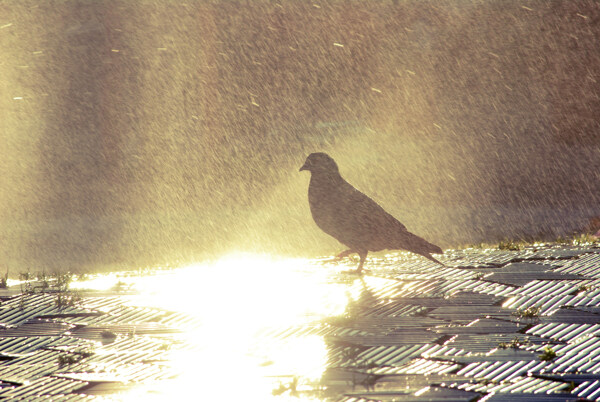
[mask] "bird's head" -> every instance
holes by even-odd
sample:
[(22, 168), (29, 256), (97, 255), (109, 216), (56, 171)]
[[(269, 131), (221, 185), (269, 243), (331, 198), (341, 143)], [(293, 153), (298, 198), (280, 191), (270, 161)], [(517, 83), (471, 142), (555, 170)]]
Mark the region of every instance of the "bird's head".
[(338, 167), (335, 161), (330, 156), (325, 153), (318, 152), (316, 153), (311, 153), (307, 158), (303, 166), (298, 171), (308, 170), (312, 173), (339, 173)]

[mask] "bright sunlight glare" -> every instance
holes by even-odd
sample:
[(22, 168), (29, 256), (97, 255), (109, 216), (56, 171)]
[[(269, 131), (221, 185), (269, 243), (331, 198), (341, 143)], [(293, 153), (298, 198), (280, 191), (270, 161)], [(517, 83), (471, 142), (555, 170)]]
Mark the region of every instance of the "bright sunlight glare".
[(318, 326), (323, 318), (340, 315), (344, 312), (349, 301), (356, 297), (348, 282), (342, 283), (332, 280), (336, 273), (335, 269), (302, 259), (279, 259), (269, 256), (237, 253), (212, 263), (196, 264), (170, 270), (162, 270), (146, 275), (102, 275), (72, 284), (72, 288), (108, 290), (119, 284), (135, 290), (135, 294), (125, 295), (133, 305), (152, 307), (182, 313), (194, 318), (198, 324), (189, 327), (177, 338), (185, 348), (174, 347), (170, 354), (169, 367), (179, 374), (171, 381), (139, 386), (122, 397), (129, 401), (140, 397), (161, 399), (176, 392), (182, 397), (193, 395), (221, 400), (237, 397), (267, 399), (273, 396), (274, 391), (300, 378), (297, 388), (317, 383), (326, 368), (328, 350), (322, 337), (314, 335), (290, 336), (277, 335), (289, 329), (313, 323)]

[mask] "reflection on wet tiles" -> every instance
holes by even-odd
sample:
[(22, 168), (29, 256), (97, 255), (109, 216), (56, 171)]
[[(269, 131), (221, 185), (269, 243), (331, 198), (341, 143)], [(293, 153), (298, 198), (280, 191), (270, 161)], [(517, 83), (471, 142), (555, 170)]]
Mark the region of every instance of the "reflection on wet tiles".
[[(598, 263), (599, 248), (540, 246), (519, 251), (495, 250), (447, 251), (441, 259), (450, 267), (442, 267), (414, 256), (392, 254), (370, 260), (368, 275), (361, 277), (341, 272), (342, 266), (325, 261), (279, 261), (251, 256), (235, 257), (207, 266), (196, 266), (141, 275), (113, 276), (94, 280), (106, 287), (97, 291), (83, 290), (81, 300), (69, 306), (57, 304), (56, 294), (40, 293), (5, 296), (0, 309), (0, 397), (46, 400), (83, 400), (90, 399), (145, 400), (181, 396), (200, 386), (206, 399), (277, 399), (288, 396), (316, 400), (361, 400), (419, 399), (498, 400), (505, 394), (515, 398), (596, 398), (600, 393), (600, 319), (600, 277)], [(231, 375), (243, 372), (242, 380), (231, 390)]]
[(455, 335), (462, 334), (485, 334), (516, 333), (527, 327), (526, 323), (515, 322), (490, 318), (479, 318), (465, 325), (456, 326), (451, 324), (435, 328), (435, 332), (446, 334), (451, 334)]
[(572, 260), (567, 262), (555, 270), (557, 272), (573, 274), (583, 275), (596, 278), (600, 278), (600, 254), (596, 252), (589, 254), (583, 256), (578, 259)]
[(0, 390), (0, 397), (7, 398), (14, 400), (28, 400), (37, 399), (37, 395), (55, 396), (55, 399), (59, 399), (62, 395), (72, 393), (82, 389), (89, 384), (87, 382), (57, 378), (43, 377), (32, 381), (24, 385), (17, 387), (4, 388)]
[(572, 393), (580, 398), (584, 398), (588, 400), (597, 400), (600, 396), (600, 380), (593, 381), (584, 381), (580, 384), (574, 389), (573, 389)]
[(532, 377), (517, 377), (510, 380), (506, 381), (499, 384), (486, 382), (473, 384), (462, 384), (456, 387), (459, 389), (477, 392), (483, 394), (508, 393), (512, 394), (527, 393), (536, 394), (536, 400), (543, 400), (546, 394), (558, 392), (568, 388), (569, 384), (562, 382), (548, 380)]
[[(474, 360), (489, 360), (488, 357), (493, 352), (496, 360), (504, 347), (511, 356), (522, 347), (532, 344), (539, 344), (548, 343), (547, 339), (534, 336), (508, 332), (509, 333), (489, 334), (463, 334), (452, 336), (445, 344), (464, 349)], [(460, 361), (464, 361), (461, 357)]]
[(550, 323), (546, 324), (540, 324), (528, 329), (525, 333), (529, 334), (536, 335), (541, 337), (564, 342), (569, 342), (583, 336), (596, 336), (600, 335), (600, 325), (596, 324), (578, 324), (556, 323)]

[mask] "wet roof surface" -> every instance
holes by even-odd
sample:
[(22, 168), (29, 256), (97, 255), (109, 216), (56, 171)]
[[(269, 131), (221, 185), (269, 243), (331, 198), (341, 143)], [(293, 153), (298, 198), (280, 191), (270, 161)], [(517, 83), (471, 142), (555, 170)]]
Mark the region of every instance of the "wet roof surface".
[[(353, 289), (359, 295), (342, 316), (276, 330), (264, 330), (260, 336), (267, 340), (312, 335), (323, 337), (328, 349), (327, 367), (318, 386), (326, 390), (325, 398), (343, 401), (434, 400), (471, 400), (486, 397), (488, 401), (517, 400), (600, 400), (600, 248), (593, 245), (579, 246), (546, 245), (515, 251), (465, 250), (448, 252), (441, 260), (448, 264), (446, 268), (411, 256), (371, 261), (368, 277), (376, 277), (377, 281), (363, 281)], [(122, 385), (164, 380), (178, 376), (178, 371), (166, 363), (168, 349), (190, 347), (176, 338), (178, 333), (198, 325), (197, 320), (184, 314), (154, 308), (131, 305), (126, 297), (117, 293), (109, 295), (84, 294), (81, 300), (70, 306), (58, 306), (56, 293), (6, 294), (0, 309), (0, 398), (31, 400), (103, 400)]]
[[(434, 400), (472, 400), (482, 398), (492, 401), (535, 400), (597, 400), (600, 396), (600, 314), (600, 281), (600, 249), (588, 246), (578, 247), (543, 246), (519, 251), (466, 250), (447, 253), (443, 261), (453, 268), (440, 268), (427, 261), (400, 262), (374, 270), (370, 273), (399, 283), (388, 283), (377, 289), (367, 289), (379, 303), (378, 318), (383, 320), (390, 311), (388, 322), (392, 325), (391, 315), (411, 317), (417, 321), (411, 325), (390, 331), (387, 337), (339, 336), (343, 342), (364, 347), (354, 360), (339, 361), (334, 358), (330, 363), (331, 385), (339, 384), (344, 372), (346, 381), (355, 381), (355, 392), (347, 391), (343, 401)], [(362, 311), (356, 310), (353, 327), (367, 330), (366, 313), (374, 310), (366, 308)], [(428, 324), (420, 334), (410, 330), (420, 324)], [(332, 356), (343, 356), (343, 349), (332, 347)], [(416, 376), (422, 381), (408, 380)], [(356, 372), (364, 374), (357, 379)], [(401, 335), (390, 340), (396, 333)]]

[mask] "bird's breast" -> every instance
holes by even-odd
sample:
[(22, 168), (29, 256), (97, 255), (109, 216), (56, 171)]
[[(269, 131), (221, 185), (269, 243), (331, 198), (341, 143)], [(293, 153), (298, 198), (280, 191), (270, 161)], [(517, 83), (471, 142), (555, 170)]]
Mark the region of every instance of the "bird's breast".
[(309, 188), (309, 201), (311, 213), (314, 220), (318, 227), (326, 233), (332, 236), (347, 245), (346, 238), (348, 235), (352, 217), (344, 207), (345, 203), (345, 199), (339, 187), (336, 183), (327, 182), (311, 181)]

